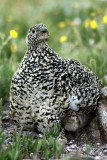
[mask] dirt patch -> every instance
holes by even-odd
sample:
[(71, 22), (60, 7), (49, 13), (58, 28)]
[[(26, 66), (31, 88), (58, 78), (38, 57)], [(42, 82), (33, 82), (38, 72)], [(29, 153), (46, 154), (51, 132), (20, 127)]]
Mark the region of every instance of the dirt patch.
[[(66, 156), (65, 153), (62, 157), (62, 159), (67, 159), (78, 160), (82, 159), (95, 160), (106, 160), (107, 158), (107, 144), (102, 143), (100, 139), (100, 135), (97, 123), (97, 121), (96, 117), (95, 117), (88, 126), (84, 128), (81, 132), (75, 135), (74, 135), (71, 133), (66, 132), (67, 143), (65, 146), (65, 150)], [(6, 102), (3, 108), (3, 113), (5, 114), (2, 120), (2, 124), (0, 128), (3, 128), (3, 133), (7, 135), (7, 139), (6, 141), (7, 145), (12, 143), (13, 134), (14, 132), (18, 133), (20, 130), (13, 122), (9, 115), (9, 102)], [(33, 131), (22, 131), (22, 135), (24, 133), (26, 133), (27, 136), (32, 136), (36, 139), (37, 138), (42, 138), (42, 135)]]

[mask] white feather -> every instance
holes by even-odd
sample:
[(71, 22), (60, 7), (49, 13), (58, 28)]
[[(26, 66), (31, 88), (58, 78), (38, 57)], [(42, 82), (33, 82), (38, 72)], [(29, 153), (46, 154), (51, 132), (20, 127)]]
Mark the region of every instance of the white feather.
[(82, 97), (79, 101), (77, 96), (73, 96), (71, 97), (70, 98), (70, 108), (75, 111), (78, 111), (79, 110), (79, 106), (78, 108), (77, 104), (80, 104), (82, 100)]

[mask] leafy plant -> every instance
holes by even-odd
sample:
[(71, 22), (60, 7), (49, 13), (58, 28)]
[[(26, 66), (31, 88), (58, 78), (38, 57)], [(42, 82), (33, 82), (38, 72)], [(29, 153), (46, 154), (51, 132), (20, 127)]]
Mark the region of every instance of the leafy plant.
[[(56, 157), (58, 158), (64, 150), (63, 144), (59, 141), (59, 128), (56, 127), (59, 127), (59, 124), (53, 128), (54, 134), (53, 133), (52, 135), (52, 130), (49, 131), (49, 129), (45, 136), (44, 134), (44, 136), (43, 139), (34, 139), (33, 136), (27, 137), (24, 133), (21, 137), (21, 132), (18, 133), (18, 135), (14, 134), (13, 137), (13, 143), (7, 147), (7, 148), (4, 153), (3, 144), (5, 144), (6, 138), (6, 134), (5, 136), (2, 131), (1, 129), (0, 136), (0, 156), (1, 154), (0, 160), (5, 160), (3, 159), (12, 160), (21, 160), (26, 157), (30, 157), (29, 154), (32, 153), (36, 154), (40, 153), (42, 155), (38, 155), (41, 157), (45, 157), (47, 160), (52, 157)], [(56, 132), (57, 134), (56, 136), (55, 134)]]

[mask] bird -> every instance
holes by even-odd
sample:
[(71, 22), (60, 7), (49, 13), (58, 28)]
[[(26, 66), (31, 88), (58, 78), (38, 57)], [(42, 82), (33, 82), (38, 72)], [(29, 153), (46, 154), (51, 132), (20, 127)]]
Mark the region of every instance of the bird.
[(88, 114), (83, 113), (79, 112), (76, 112), (72, 110), (67, 110), (67, 111), (64, 117), (61, 122), (61, 124), (64, 129), (64, 131), (67, 131), (71, 133), (75, 133), (74, 134), (78, 133), (82, 130), (87, 126), (88, 126), (88, 125), (94, 117), (95, 116), (95, 112), (92, 112)]
[(20, 66), (15, 73), (12, 78), (10, 90), (10, 114), (12, 118), (17, 124), (19, 127), (27, 129), (32, 129), (36, 128), (39, 132), (44, 133), (48, 129), (53, 127), (56, 123), (60, 123), (64, 116), (67, 109), (69, 109), (75, 112), (83, 113), (87, 115), (95, 111), (96, 110), (100, 94), (100, 89), (102, 88), (102, 84), (99, 78), (88, 68), (77, 60), (71, 59), (62, 58), (49, 47), (48, 43), (49, 36), (49, 32), (45, 24), (36, 24), (29, 29), (26, 40), (27, 46), (27, 50), (25, 55), (21, 62)]

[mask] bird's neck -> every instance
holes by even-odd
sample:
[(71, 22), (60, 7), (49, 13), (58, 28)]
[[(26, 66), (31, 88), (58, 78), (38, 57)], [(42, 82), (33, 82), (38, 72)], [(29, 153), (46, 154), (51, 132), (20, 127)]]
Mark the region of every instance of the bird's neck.
[(54, 59), (59, 60), (57, 59), (61, 59), (63, 58), (59, 58), (59, 56), (50, 48), (46, 42), (42, 43), (39, 43), (35, 45), (28, 45), (28, 53), (32, 53), (33, 57), (43, 57), (41, 58), (42, 60), (47, 57), (49, 59)]
[(38, 48), (40, 50), (46, 47), (47, 45), (47, 43), (45, 42), (40, 42), (42, 43), (37, 43), (32, 45), (30, 44), (27, 45), (28, 50), (32, 51), (36, 51)]

